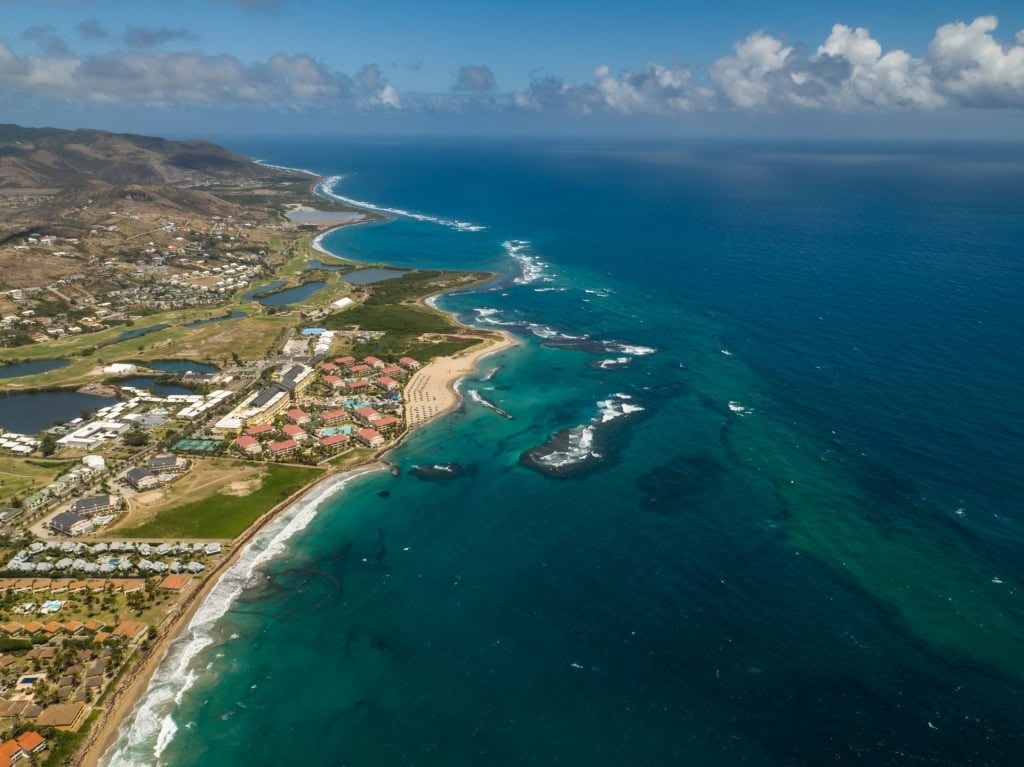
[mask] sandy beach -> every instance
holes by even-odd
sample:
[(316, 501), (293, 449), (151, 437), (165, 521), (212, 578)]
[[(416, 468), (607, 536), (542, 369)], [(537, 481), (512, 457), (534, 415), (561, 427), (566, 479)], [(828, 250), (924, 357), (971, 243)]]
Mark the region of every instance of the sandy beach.
[(485, 357), (516, 345), (516, 341), (509, 334), (501, 333), (501, 340), (489, 342), (458, 355), (435, 359), (414, 374), (404, 390), (406, 424), (410, 429), (419, 426), (457, 406), (459, 401), (459, 395), (454, 388), (457, 381), (475, 370), (479, 362)]
[(159, 629), (158, 635), (145, 658), (137, 662), (100, 709), (100, 716), (93, 726), (77, 757), (69, 763), (78, 767), (97, 767), (107, 750), (116, 742), (121, 726), (130, 715), (147, 691), (151, 679), (165, 657), (170, 644), (189, 624), (206, 597), (222, 576), (238, 559), (250, 542), (283, 511), (296, 503), (324, 482), (350, 478), (386, 469), (386, 465), (376, 462), (342, 472), (330, 472), (316, 482), (301, 489), (265, 513), (233, 544), (229, 554), (196, 586), (192, 589)]
[[(232, 546), (229, 555), (188, 594), (160, 628), (147, 656), (133, 668), (102, 707), (100, 718), (93, 726), (78, 759), (71, 763), (80, 767), (98, 767), (105, 752), (116, 742), (120, 728), (146, 693), (151, 679), (164, 659), (170, 643), (188, 626), (196, 612), (224, 572), (234, 564), (253, 538), (284, 510), (296, 503), (323, 482), (338, 478), (339, 473), (335, 472), (302, 489), (261, 516)], [(457, 406), (460, 399), (455, 386), (460, 379), (473, 372), (482, 359), (518, 344), (509, 334), (501, 332), (500, 339), (491, 340), (457, 355), (435, 359), (414, 374), (405, 388), (406, 422), (409, 429), (418, 427)], [(375, 462), (342, 473), (346, 478), (384, 469), (384, 463)]]

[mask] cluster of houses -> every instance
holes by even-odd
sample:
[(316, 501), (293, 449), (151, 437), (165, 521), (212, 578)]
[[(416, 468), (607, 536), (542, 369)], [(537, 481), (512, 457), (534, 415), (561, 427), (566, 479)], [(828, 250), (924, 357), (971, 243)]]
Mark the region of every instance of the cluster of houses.
[(16, 737), (0, 743), (0, 767), (11, 767), (18, 761), (22, 759), (31, 760), (32, 756), (45, 750), (48, 742), (36, 731), (26, 731)]
[[(400, 404), (399, 381), (420, 366), (417, 360), (404, 356), (396, 366), (371, 356), (358, 361), (350, 355), (319, 363), (318, 369), (297, 365), (286, 371), (277, 386), (268, 386), (223, 419), (215, 427), (222, 432), (241, 431), (231, 445), (247, 457), (285, 458), (313, 446), (328, 455), (356, 443), (374, 449), (382, 447), (389, 438), (401, 430), (402, 420), (395, 415), (379, 411), (366, 396), (372, 393), (393, 408)], [(294, 401), (319, 377), (323, 384), (347, 396), (340, 407), (294, 407)]]
[(62, 542), (52, 541), (47, 543), (37, 542), (15, 554), (6, 566), (8, 572), (46, 574), (54, 572), (70, 572), (88, 575), (106, 575), (134, 573), (162, 574), (199, 573), (207, 568), (198, 558), (220, 555), (223, 550), (219, 542), (201, 542), (151, 545), (147, 543), (124, 542), (98, 543), (91, 545), (80, 542), (68, 541)]
[(8, 432), (0, 429), (0, 451), (12, 453), (16, 455), (27, 456), (37, 450), (40, 444), (40, 440), (30, 435)]

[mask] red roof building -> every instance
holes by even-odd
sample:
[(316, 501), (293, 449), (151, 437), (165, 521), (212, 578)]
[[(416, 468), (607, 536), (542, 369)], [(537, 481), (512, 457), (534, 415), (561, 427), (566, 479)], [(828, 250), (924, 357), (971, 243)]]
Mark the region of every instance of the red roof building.
[(382, 416), (373, 423), (374, 428), (378, 430), (386, 429), (395, 426), (400, 423), (399, 419), (394, 416), (387, 415), (389, 416)]
[(374, 368), (382, 368), (386, 365), (383, 361), (376, 357), (372, 356), (368, 356), (363, 359), (364, 363)]
[(329, 451), (334, 451), (343, 447), (349, 443), (350, 439), (346, 434), (335, 434), (320, 439), (319, 443), (322, 448)]
[(349, 382), (347, 385), (348, 391), (354, 391), (369, 387), (371, 385), (369, 380), (365, 379), (360, 379)]
[(338, 388), (344, 385), (345, 382), (340, 377), (333, 375), (328, 375), (324, 377), (324, 382), (329, 386), (333, 388)]
[(356, 415), (365, 422), (370, 423), (378, 420), (382, 415), (372, 407), (364, 407), (356, 410)]
[(339, 367), (335, 364), (330, 362), (325, 362), (320, 365), (320, 369), (325, 372), (329, 373), (333, 373), (338, 371)]
[(347, 411), (343, 409), (335, 409), (337, 410), (325, 411), (321, 415), (321, 420), (324, 425), (328, 426), (347, 421), (349, 419), (349, 415)]
[(371, 372), (372, 370), (371, 366), (364, 364), (359, 364), (351, 367), (349, 371), (352, 374), (356, 375)]
[(245, 435), (252, 437), (266, 437), (274, 432), (274, 427), (270, 424), (259, 424), (245, 429)]
[(307, 423), (311, 420), (311, 415), (302, 410), (297, 408), (286, 411), (286, 416), (288, 420), (295, 424), (300, 425)]
[(364, 444), (369, 447), (378, 447), (383, 445), (385, 441), (384, 437), (380, 433), (373, 429), (365, 428), (358, 431), (357, 438)]
[(386, 390), (390, 391), (399, 388), (399, 383), (393, 378), (386, 376), (380, 376), (377, 380), (377, 384)]
[(406, 368), (411, 369), (417, 369), (421, 366), (419, 362), (411, 357), (401, 357), (398, 361), (400, 365)]
[(293, 439), (287, 439), (282, 441), (272, 442), (268, 446), (271, 454), (275, 456), (283, 456), (295, 451), (299, 446), (297, 442)]
[(334, 362), (339, 365), (345, 366), (349, 366), (355, 363), (355, 358), (352, 356), (343, 356), (341, 357), (335, 358)]
[(402, 368), (398, 366), (394, 365), (390, 365), (381, 369), (380, 372), (381, 375), (389, 376), (393, 377), (403, 375), (406, 371)]
[(300, 442), (308, 436), (306, 431), (297, 425), (287, 424), (282, 427), (282, 431), (287, 437), (296, 441)]
[(250, 436), (242, 435), (235, 439), (233, 443), (236, 448), (249, 455), (255, 455), (262, 452), (262, 446), (258, 440)]

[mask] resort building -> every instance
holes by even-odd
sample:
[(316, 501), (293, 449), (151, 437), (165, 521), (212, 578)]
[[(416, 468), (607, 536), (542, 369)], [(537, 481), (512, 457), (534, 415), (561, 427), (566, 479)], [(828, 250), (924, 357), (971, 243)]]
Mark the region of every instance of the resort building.
[(258, 440), (250, 436), (242, 435), (234, 440), (233, 445), (242, 452), (247, 455), (258, 455), (262, 453), (262, 446)]
[(389, 415), (384, 416), (380, 416), (377, 420), (373, 422), (373, 428), (379, 431), (384, 431), (395, 427), (399, 425), (400, 421), (397, 417)]
[(373, 368), (371, 366), (364, 364), (353, 365), (349, 370), (349, 373), (353, 375), (360, 375), (372, 372)]
[(407, 372), (402, 368), (396, 365), (389, 365), (379, 370), (381, 375), (391, 377), (404, 375)]
[(378, 369), (385, 367), (386, 363), (374, 356), (369, 356), (362, 359), (365, 364)]
[(170, 454), (161, 454), (149, 458), (145, 467), (154, 473), (163, 474), (175, 474), (185, 472), (188, 468), (189, 464), (187, 459), (181, 456)]
[(339, 366), (334, 363), (329, 362), (325, 362), (320, 365), (321, 372), (334, 374), (339, 370)]
[(349, 391), (356, 391), (368, 388), (372, 385), (368, 379), (358, 379), (347, 383), (347, 387)]
[(286, 412), (286, 417), (292, 424), (301, 425), (308, 423), (311, 419), (310, 414), (300, 409), (291, 409)]
[(84, 517), (89, 517), (109, 511), (119, 509), (121, 505), (121, 496), (106, 494), (83, 498), (76, 501), (71, 506), (70, 511)]
[(85, 517), (70, 511), (66, 511), (56, 515), (50, 522), (50, 527), (57, 532), (71, 536), (78, 536), (91, 532), (94, 528), (92, 521)]
[(324, 411), (321, 415), (321, 420), (324, 426), (330, 426), (345, 422), (349, 420), (349, 415), (347, 411), (343, 409), (335, 409), (337, 410)]
[(348, 367), (355, 363), (355, 358), (352, 356), (344, 356), (333, 359), (335, 364)]
[(422, 366), (418, 361), (410, 357), (401, 357), (398, 361), (400, 365), (407, 369), (414, 370), (418, 369)]
[(161, 482), (158, 476), (145, 467), (134, 467), (126, 472), (125, 478), (132, 487), (138, 491), (142, 492), (160, 487)]
[(273, 425), (269, 424), (262, 424), (250, 427), (245, 430), (244, 435), (255, 438), (269, 438), (275, 431)]
[(383, 446), (385, 439), (380, 433), (373, 429), (369, 428), (364, 428), (357, 431), (357, 439), (368, 447), (373, 448)]
[(307, 432), (299, 426), (292, 424), (286, 424), (281, 429), (282, 433), (287, 437), (300, 443), (305, 440), (308, 436)]
[(350, 439), (346, 434), (335, 434), (320, 439), (319, 444), (321, 448), (329, 452), (334, 452), (344, 447), (349, 443)]
[(377, 385), (387, 391), (392, 391), (397, 389), (401, 386), (396, 380), (388, 376), (381, 375), (377, 380)]
[(290, 454), (297, 450), (299, 446), (297, 442), (293, 439), (287, 439), (276, 442), (271, 442), (268, 446), (271, 455), (275, 457), (282, 457)]
[(355, 413), (359, 420), (368, 425), (370, 425), (381, 418), (381, 414), (372, 407), (364, 407), (356, 409)]
[(282, 374), (281, 384), (286, 389), (296, 395), (301, 394), (315, 379), (312, 369), (302, 365), (294, 365)]

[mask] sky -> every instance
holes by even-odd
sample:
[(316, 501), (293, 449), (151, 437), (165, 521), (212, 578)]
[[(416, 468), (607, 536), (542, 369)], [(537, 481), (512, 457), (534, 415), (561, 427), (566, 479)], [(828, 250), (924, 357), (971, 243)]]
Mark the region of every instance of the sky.
[(1019, 0), (861, 0), (856, 1), (766, 0), (637, 0), (631, 4), (573, 0), (484, 4), (467, 0), (432, 3), (399, 0), (377, 5), (325, 0), (0, 0), (0, 122), (75, 128), (91, 127), (175, 136), (219, 134), (516, 133), (909, 138), (1024, 138), (1024, 3)]

